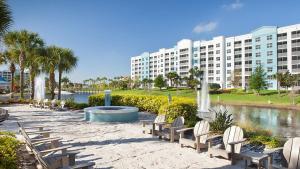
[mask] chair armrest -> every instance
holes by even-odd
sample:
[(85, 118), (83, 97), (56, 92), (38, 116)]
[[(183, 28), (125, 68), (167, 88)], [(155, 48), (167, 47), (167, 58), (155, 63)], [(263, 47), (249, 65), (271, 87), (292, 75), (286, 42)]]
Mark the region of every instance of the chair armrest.
[(212, 135), (214, 136), (210, 136), (206, 139), (208, 140), (212, 140), (219, 137), (222, 137), (224, 135)]
[(177, 130), (177, 132), (184, 132), (189, 130), (193, 130), (195, 128), (191, 127), (193, 128), (185, 128)]
[(57, 139), (61, 140), (63, 138), (57, 137), (51, 137), (53, 138), (49, 137), (45, 137), (47, 138), (34, 138), (30, 139), (32, 143), (33, 142), (40, 141), (52, 139)]
[(39, 152), (42, 153), (47, 153), (54, 152), (62, 150), (65, 150), (72, 147), (73, 146), (61, 146), (63, 147), (52, 148), (54, 149), (49, 149), (41, 151)]
[(268, 149), (270, 150), (265, 150), (263, 153), (270, 155), (276, 152), (284, 150), (283, 149), (283, 147), (277, 147), (279, 148)]
[(232, 145), (239, 144), (244, 142), (248, 140), (245, 138), (244, 138), (241, 140), (230, 142), (227, 144)]
[(58, 139), (46, 139), (48, 140), (44, 139), (46, 140), (37, 141), (32, 143), (33, 145), (37, 144), (46, 143), (54, 141), (58, 141), (62, 139), (60, 138)]
[(207, 132), (205, 133), (204, 133), (196, 135), (196, 137), (199, 137), (210, 134), (212, 132)]
[(33, 126), (31, 127), (22, 127), (25, 129), (34, 129), (45, 128), (52, 127), (50, 126)]
[(42, 134), (53, 133), (53, 131), (35, 131), (31, 132), (25, 132), (29, 135), (32, 134), (30, 135), (38, 134)]

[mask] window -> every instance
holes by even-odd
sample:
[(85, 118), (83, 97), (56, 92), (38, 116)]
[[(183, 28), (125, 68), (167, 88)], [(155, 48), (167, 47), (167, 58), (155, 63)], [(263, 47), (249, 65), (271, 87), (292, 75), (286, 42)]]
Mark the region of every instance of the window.
[(272, 35), (268, 35), (267, 38), (267, 40), (272, 40)]
[(260, 65), (261, 64), (261, 60), (256, 60), (256, 65)]
[(220, 67), (220, 64), (216, 64), (216, 67)]
[(273, 60), (271, 59), (267, 59), (267, 63), (269, 64), (273, 63)]
[(272, 43), (268, 43), (267, 46), (267, 48), (272, 48)]
[(231, 60), (231, 56), (227, 56), (227, 60)]
[(216, 70), (216, 74), (220, 74), (220, 70)]
[(273, 55), (273, 51), (267, 51), (267, 56), (272, 56)]
[(219, 43), (215, 45), (217, 46), (215, 47), (220, 47), (220, 43)]
[(231, 67), (231, 63), (227, 63), (227, 67)]
[(256, 57), (260, 57), (261, 55), (261, 53), (259, 51), (257, 54), (256, 52)]
[(231, 45), (231, 43), (229, 42), (225, 45), (228, 47), (232, 46)]
[(216, 81), (220, 81), (220, 77), (216, 77)]
[(255, 42), (260, 42), (260, 37), (256, 37), (258, 38), (255, 38)]
[(256, 49), (260, 49), (260, 45), (256, 45), (255, 49), (256, 47)]
[(231, 53), (231, 49), (227, 49), (227, 53)]
[(273, 70), (273, 68), (272, 67), (268, 67), (267, 70), (268, 72), (272, 72)]
[(227, 70), (227, 74), (231, 74), (231, 70)]
[(218, 50), (217, 49), (216, 54), (220, 54), (220, 50)]

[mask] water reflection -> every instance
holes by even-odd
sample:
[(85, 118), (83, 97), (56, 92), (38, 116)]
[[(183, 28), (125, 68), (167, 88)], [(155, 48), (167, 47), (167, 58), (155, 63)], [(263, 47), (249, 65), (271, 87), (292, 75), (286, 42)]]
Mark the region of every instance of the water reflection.
[(213, 108), (216, 109), (224, 109), (226, 108), (229, 112), (233, 114), (234, 121), (238, 122), (238, 123), (261, 127), (262, 128), (272, 131), (273, 135), (280, 136), (289, 137), (300, 136), (300, 116), (299, 111), (295, 110), (276, 109), (272, 108), (263, 108), (244, 106), (232, 106), (214, 105)]

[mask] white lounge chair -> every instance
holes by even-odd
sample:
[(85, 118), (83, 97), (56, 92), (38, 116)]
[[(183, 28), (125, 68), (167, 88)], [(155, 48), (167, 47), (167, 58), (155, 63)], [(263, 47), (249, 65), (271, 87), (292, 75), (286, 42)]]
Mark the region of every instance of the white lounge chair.
[[(209, 130), (210, 126), (208, 122), (204, 120), (201, 121), (197, 122), (195, 126), (192, 128), (186, 128), (178, 130), (176, 131), (180, 133), (179, 145), (180, 144), (182, 148), (184, 145), (189, 146), (195, 148), (199, 153), (201, 148), (207, 148), (207, 144), (206, 144), (209, 132)], [(193, 134), (191, 138), (189, 138), (185, 137), (185, 132), (189, 131), (192, 130), (193, 130)]]
[(43, 107), (41, 108), (48, 109), (49, 109), (49, 100), (48, 99), (44, 99), (43, 102)]
[(164, 122), (160, 123), (155, 123), (153, 124), (158, 125), (159, 129), (158, 131), (155, 131), (159, 138), (166, 138), (170, 140), (170, 142), (174, 142), (174, 141), (179, 139), (179, 133), (178, 135), (177, 130), (182, 129), (184, 126), (184, 117), (180, 116), (176, 118), (171, 124), (169, 123)]
[[(234, 165), (236, 156), (239, 154), (241, 149), (242, 143), (246, 141), (246, 140), (244, 137), (243, 131), (240, 127), (236, 126), (233, 126), (226, 129), (223, 135), (219, 135), (213, 136), (208, 139), (209, 140), (208, 149), (208, 155), (209, 153), (210, 157), (217, 156), (221, 156), (227, 159), (230, 159), (232, 164)], [(212, 140), (215, 138), (220, 137), (223, 136), (223, 144), (219, 146), (213, 147), (212, 144)]]
[(155, 135), (156, 128), (155, 127), (155, 123), (164, 123), (165, 121), (166, 116), (164, 115), (159, 115), (153, 120), (141, 120), (143, 129), (143, 133), (146, 134), (144, 133)]
[(56, 99), (53, 99), (51, 102), (51, 103), (50, 109), (54, 109), (53, 110), (57, 108)]

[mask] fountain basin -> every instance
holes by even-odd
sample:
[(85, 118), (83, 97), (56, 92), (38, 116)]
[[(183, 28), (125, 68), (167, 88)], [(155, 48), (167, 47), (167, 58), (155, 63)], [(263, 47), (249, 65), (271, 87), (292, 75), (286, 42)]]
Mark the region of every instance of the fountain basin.
[(84, 109), (85, 115), (85, 119), (86, 121), (95, 122), (130, 122), (137, 121), (138, 119), (138, 108), (134, 107), (124, 106), (97, 106), (95, 107), (89, 107)]

